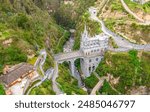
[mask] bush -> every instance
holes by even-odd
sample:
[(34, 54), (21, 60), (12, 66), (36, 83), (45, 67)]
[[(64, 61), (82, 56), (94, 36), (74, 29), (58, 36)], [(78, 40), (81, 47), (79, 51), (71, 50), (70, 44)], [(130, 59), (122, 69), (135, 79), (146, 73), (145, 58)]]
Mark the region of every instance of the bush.
[(0, 84), (0, 95), (5, 95), (5, 91), (3, 86), (4, 85)]
[(98, 91), (102, 94), (109, 95), (118, 95), (118, 93), (112, 89), (109, 83), (105, 80), (103, 85), (101, 89)]
[(30, 95), (55, 95), (55, 93), (52, 88), (52, 82), (48, 80), (47, 80), (43, 82), (40, 86), (36, 87), (31, 90)]
[(29, 20), (27, 16), (28, 15), (26, 15), (22, 13), (18, 14), (16, 18), (16, 22), (19, 28), (20, 27), (23, 29), (29, 29), (30, 27)]
[(59, 66), (59, 71), (60, 69), (59, 73), (59, 77), (57, 78), (57, 82), (61, 85), (60, 88), (62, 91), (68, 95), (74, 94), (83, 95), (87, 94), (85, 91), (78, 87), (78, 82), (75, 78), (71, 76), (71, 74), (69, 70), (66, 66), (65, 67), (63, 63), (62, 65)]
[(84, 80), (86, 87), (91, 88), (91, 89), (94, 88), (94, 87), (98, 82), (99, 81), (97, 77), (93, 74), (89, 77), (88, 77)]
[[(3, 66), (5, 65), (3, 64), (13, 64), (22, 62), (26, 62), (27, 60), (27, 55), (23, 53), (22, 52), (19, 48), (11, 46), (10, 47), (0, 50), (0, 57), (1, 61), (0, 59), (0, 65)], [(3, 68), (2, 66), (1, 68)]]

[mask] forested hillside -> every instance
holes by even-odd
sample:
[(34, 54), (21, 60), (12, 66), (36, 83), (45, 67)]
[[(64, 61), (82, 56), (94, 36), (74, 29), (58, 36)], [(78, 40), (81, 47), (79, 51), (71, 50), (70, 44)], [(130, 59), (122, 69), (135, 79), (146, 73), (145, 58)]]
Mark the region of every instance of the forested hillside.
[(35, 60), (35, 59), (38, 55), (38, 51), (43, 48), (45, 48), (50, 51), (48, 57), (47, 62), (49, 66), (53, 66), (53, 62), (52, 55), (54, 53), (62, 52), (62, 47), (68, 38), (70, 34), (67, 30), (71, 28), (78, 28), (77, 31), (78, 36), (77, 40), (78, 42), (80, 36), (78, 31), (82, 32), (81, 31), (81, 27), (82, 29), (85, 23), (86, 22), (83, 22), (80, 29), (77, 23), (82, 20), (82, 16), (88, 8), (89, 6), (93, 5), (96, 0), (72, 0), (73, 4), (64, 4), (64, 0), (0, 0), (0, 60), (0, 68), (1, 74), (3, 68), (5, 64), (13, 65), (17, 63), (24, 62), (29, 62), (33, 64)]

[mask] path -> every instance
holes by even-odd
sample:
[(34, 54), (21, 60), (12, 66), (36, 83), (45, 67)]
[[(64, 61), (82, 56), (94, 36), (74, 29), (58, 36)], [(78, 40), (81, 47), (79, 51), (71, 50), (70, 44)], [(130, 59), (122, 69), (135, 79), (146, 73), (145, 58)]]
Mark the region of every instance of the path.
[(119, 35), (111, 31), (107, 28), (102, 20), (98, 20), (100, 19), (95, 15), (94, 16), (91, 12), (91, 19), (92, 19), (100, 23), (101, 24), (101, 28), (104, 33), (113, 38), (117, 45), (118, 45), (119, 49), (114, 49), (118, 52), (124, 51), (128, 51), (134, 49), (139, 50), (150, 51), (150, 44), (142, 45), (140, 45), (132, 43)]
[[(28, 90), (27, 95), (29, 94), (31, 90), (35, 87), (37, 87), (43, 83), (46, 79), (48, 79), (52, 78), (52, 73), (53, 75), (54, 69), (52, 68), (49, 69), (45, 72), (44, 73), (43, 66), (46, 60), (47, 54), (46, 50), (44, 49), (43, 48), (40, 52), (40, 54), (34, 65), (35, 69), (36, 67), (36, 72), (39, 66), (42, 73), (42, 74), (45, 76), (41, 77), (40, 76), (37, 71), (36, 75), (37, 73), (37, 77), (36, 77), (33, 79), (32, 80), (34, 80), (35, 83), (36, 80), (40, 80), (40, 82), (39, 82), (33, 86)], [(28, 85), (29, 81), (31, 84), (31, 81), (33, 84), (33, 81), (32, 81), (29, 79), (27, 84), (28, 86), (29, 84)], [(37, 78), (38, 77), (39, 77), (41, 78)]]
[(150, 21), (146, 21), (138, 16), (132, 11), (130, 9), (124, 1), (125, 0), (120, 0), (122, 4), (122, 5), (126, 11), (130, 14), (136, 19), (142, 23), (142, 25), (150, 25)]
[(55, 65), (54, 70), (55, 68), (54, 73), (52, 77), (53, 89), (56, 94), (56, 95), (63, 94), (63, 93), (59, 88), (59, 86), (57, 82), (56, 81), (56, 80), (58, 76), (58, 64), (55, 60)]
[(95, 72), (93, 72), (95, 76), (99, 79), (99, 81), (92, 90), (90, 94), (91, 95), (96, 95), (96, 92), (100, 90), (99, 89), (103, 86), (103, 82), (106, 80), (108, 80), (108, 77), (103, 76), (105, 77), (99, 77), (97, 73)]
[[(103, 77), (99, 77), (99, 75), (95, 72), (92, 73), (99, 79), (99, 81), (95, 86), (92, 91), (90, 95), (96, 95), (96, 92), (100, 90), (100, 89), (103, 85), (104, 81), (107, 80), (108, 82), (109, 78), (105, 76)], [(119, 93), (117, 94), (122, 94), (118, 91), (110, 84), (111, 88), (115, 91)]]

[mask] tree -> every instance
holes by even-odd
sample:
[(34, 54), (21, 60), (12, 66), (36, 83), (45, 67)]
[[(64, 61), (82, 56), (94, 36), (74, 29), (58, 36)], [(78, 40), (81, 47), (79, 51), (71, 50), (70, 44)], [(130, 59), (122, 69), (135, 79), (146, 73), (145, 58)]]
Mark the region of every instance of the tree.
[(0, 95), (5, 95), (5, 90), (2, 84), (0, 84)]

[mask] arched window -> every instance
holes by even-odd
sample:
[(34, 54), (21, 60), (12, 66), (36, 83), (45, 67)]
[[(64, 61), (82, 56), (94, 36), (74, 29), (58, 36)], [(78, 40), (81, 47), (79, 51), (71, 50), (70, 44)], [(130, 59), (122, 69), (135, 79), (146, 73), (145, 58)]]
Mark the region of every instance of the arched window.
[(90, 62), (92, 62), (91, 58), (89, 61)]
[(96, 62), (97, 61), (100, 59), (96, 58)]
[(89, 67), (89, 71), (91, 71), (91, 67)]
[(93, 66), (92, 68), (93, 72), (95, 70), (95, 66)]

